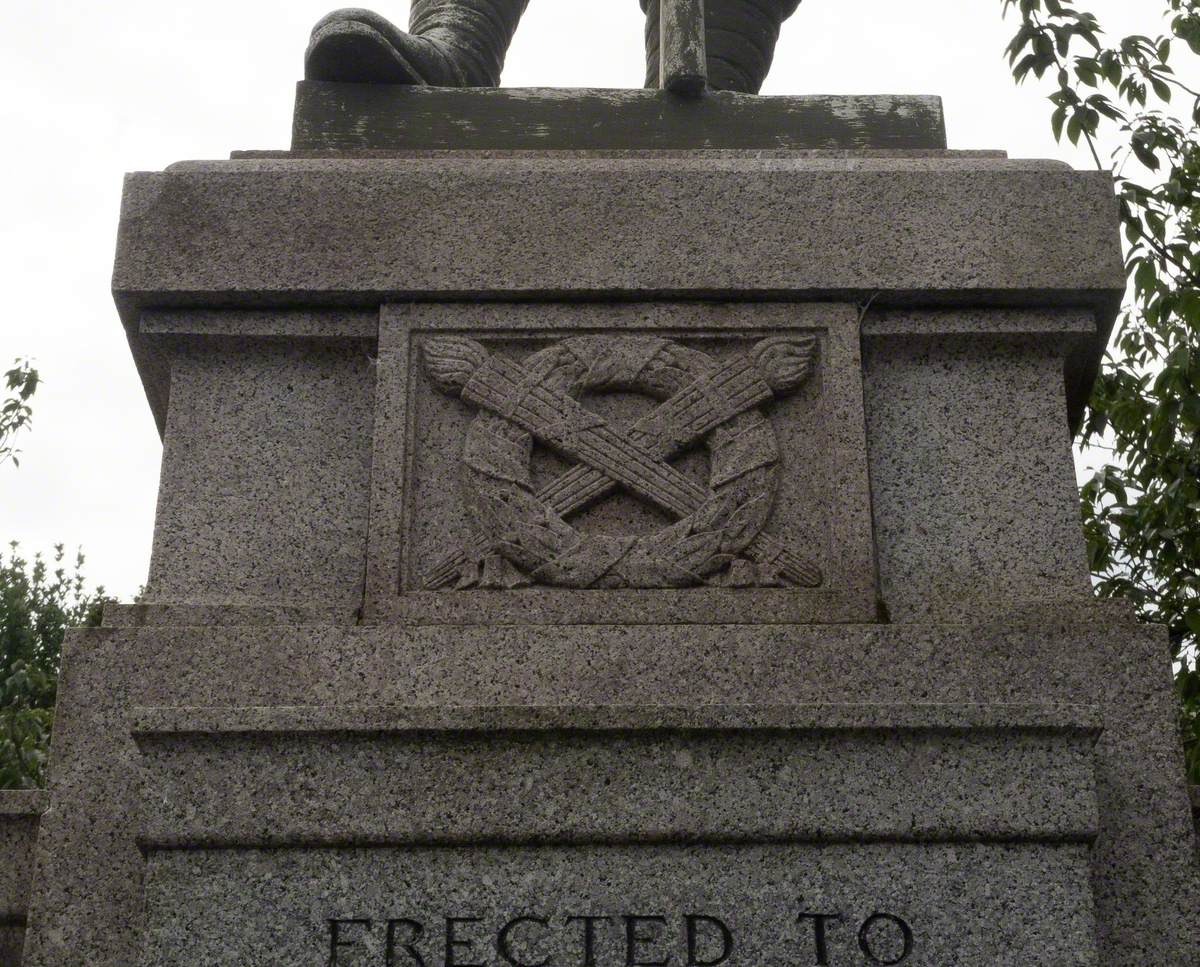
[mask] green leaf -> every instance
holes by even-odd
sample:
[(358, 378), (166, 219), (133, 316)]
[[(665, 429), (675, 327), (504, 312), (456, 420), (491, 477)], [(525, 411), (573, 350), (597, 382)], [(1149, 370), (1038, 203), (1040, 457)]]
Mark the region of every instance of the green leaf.
[(1077, 111), (1071, 116), (1067, 126), (1067, 134), (1068, 138), (1073, 145), (1078, 145), (1079, 140), (1083, 132), (1083, 118), (1081, 112)]
[(1064, 124), (1066, 120), (1067, 112), (1066, 107), (1060, 106), (1054, 112), (1051, 119), (1052, 129), (1056, 142), (1061, 142)]

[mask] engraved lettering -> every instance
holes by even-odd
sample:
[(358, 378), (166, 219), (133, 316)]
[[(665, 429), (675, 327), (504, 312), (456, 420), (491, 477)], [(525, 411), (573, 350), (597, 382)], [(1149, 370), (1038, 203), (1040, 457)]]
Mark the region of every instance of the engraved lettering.
[[(424, 958), (416, 948), (416, 944), (424, 934), (424, 927), (420, 922), (406, 918), (400, 918), (387, 920), (385, 951), (385, 961), (386, 967), (400, 967), (396, 959), (397, 949), (403, 950), (411, 962), (419, 967), (426, 967)], [(408, 935), (406, 939), (398, 944), (397, 927), (402, 927), (406, 930)]]
[(584, 958), (583, 967), (595, 967), (595, 923), (600, 922), (610, 922), (613, 918), (609, 916), (570, 916), (565, 919), (568, 924), (578, 921), (583, 923)]
[[(728, 961), (732, 954), (734, 946), (733, 936), (727, 925), (714, 916), (691, 914), (685, 917), (688, 960), (687, 967), (715, 967)], [(698, 933), (701, 925), (713, 926), (720, 933), (721, 953), (714, 959), (701, 960), (698, 954), (699, 940)]]
[[(444, 915), (444, 961), (440, 956), (436, 927), (431, 933), (425, 921), (408, 917), (377, 918), (343, 917), (325, 919), (328, 931), (328, 954), (324, 967), (376, 964), (386, 967), (554, 967), (593, 967), (622, 962), (619, 944), (624, 941), (623, 967), (726, 967), (745, 958), (743, 927), (752, 934), (751, 948), (783, 940), (768, 923), (738, 922), (737, 933), (719, 913), (575, 915), (542, 916), (535, 910), (505, 919)], [(796, 915), (792, 944), (798, 943), (800, 952), (792, 967), (832, 967), (851, 952), (853, 935), (866, 965), (897, 967), (911, 960), (916, 946), (914, 929), (900, 916), (878, 910), (860, 923), (856, 934), (841, 938), (832, 934), (833, 925), (847, 920), (841, 911), (800, 909)], [(623, 935), (609, 926), (619, 920), (623, 923)], [(555, 955), (561, 947), (565, 961)], [(806, 935), (811, 923), (811, 943)]]
[[(875, 913), (864, 922), (858, 933), (858, 942), (861, 950), (871, 963), (891, 967), (903, 963), (911, 954), (914, 942), (914, 935), (909, 925), (902, 919), (894, 915), (883, 913)], [(873, 943), (872, 938), (872, 931), (876, 924), (892, 923), (899, 931), (903, 951), (893, 959), (884, 959), (875, 952), (877, 940)]]
[(461, 962), (456, 959), (458, 948), (463, 948), (464, 956), (471, 956), (470, 949), (475, 942), (471, 939), (460, 938), (458, 934), (458, 926), (463, 925), (480, 923), (483, 919), (475, 917), (445, 917), (445, 967), (486, 967), (486, 964)]
[(802, 923), (807, 920), (811, 920), (813, 924), (816, 960), (815, 967), (829, 967), (829, 955), (826, 925), (828, 921), (836, 921), (842, 919), (841, 913), (818, 913), (802, 911), (798, 916), (797, 922)]
[(328, 967), (337, 967), (339, 949), (358, 946), (361, 938), (353, 939), (342, 939), (343, 928), (361, 927), (369, 931), (373, 923), (370, 919), (353, 918), (349, 919), (328, 919), (330, 941)]
[(644, 945), (651, 944), (660, 939), (660, 933), (656, 931), (649, 933), (643, 933), (638, 930), (643, 925), (657, 925), (665, 927), (667, 921), (663, 915), (625, 915), (626, 951), (626, 967), (666, 967), (670, 961), (669, 954), (658, 960), (641, 960), (636, 958), (643, 956), (651, 956), (649, 952), (644, 954), (638, 949)]
[(510, 950), (510, 936), (515, 929), (523, 924), (536, 924), (545, 928), (549, 927), (549, 922), (543, 918), (531, 916), (521, 916), (510, 921), (500, 929), (497, 940), (497, 951), (502, 958), (513, 967), (549, 967), (549, 958), (534, 962), (524, 962), (517, 959)]

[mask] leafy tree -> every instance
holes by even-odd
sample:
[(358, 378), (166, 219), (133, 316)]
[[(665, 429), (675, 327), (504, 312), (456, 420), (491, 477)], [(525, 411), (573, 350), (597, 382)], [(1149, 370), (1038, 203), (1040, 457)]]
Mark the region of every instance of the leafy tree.
[(0, 550), (0, 788), (32, 788), (43, 784), (53, 718), (62, 644), (67, 627), (98, 624), (104, 598), (102, 588), (88, 594), (81, 571), (85, 558), (78, 553), (71, 569), (66, 568), (63, 545), (56, 545), (52, 567), (38, 554), (30, 562), (20, 555), (17, 543), (12, 543), (8, 555)]
[(20, 465), (12, 442), (17, 433), (29, 425), (33, 416), (29, 401), (36, 391), (40, 381), (39, 373), (25, 360), (14, 360), (14, 366), (4, 374), (6, 387), (10, 395), (0, 405), (0, 465), (10, 459), (16, 467)]
[[(1200, 0), (1159, 0), (1163, 20), (1155, 36), (1133, 35), (1112, 43), (1095, 17), (1056, 0), (1003, 0), (1005, 16), (1015, 11), (1021, 24), (1006, 53), (1018, 84), (1031, 75), (1055, 80), (1050, 122), (1056, 138), (1087, 145), (1097, 166), (1114, 174), (1126, 247), (1128, 296), (1081, 434), (1081, 444), (1109, 455), (1081, 489), (1090, 562), (1099, 595), (1132, 601), (1141, 617), (1168, 626), (1179, 694), (1189, 776), (1200, 784), (1200, 670), (1196, 667), (1200, 630), (1200, 94), (1181, 79), (1176, 69), (1184, 59), (1193, 70), (1200, 51)], [(1118, 142), (1110, 167), (1102, 161), (1100, 143)]]

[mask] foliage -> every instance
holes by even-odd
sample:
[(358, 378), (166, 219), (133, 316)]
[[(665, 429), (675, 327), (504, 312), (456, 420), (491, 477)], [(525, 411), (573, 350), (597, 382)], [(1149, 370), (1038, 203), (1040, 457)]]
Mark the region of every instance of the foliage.
[(1091, 567), (1100, 596), (1132, 601), (1141, 617), (1167, 625), (1176, 668), (1190, 778), (1200, 783), (1200, 672), (1197, 668), (1197, 643), (1200, 638), (1200, 151), (1200, 94), (1181, 80), (1175, 68), (1185, 59), (1190, 70), (1200, 52), (1200, 0), (1160, 0), (1164, 20), (1160, 36), (1133, 35), (1110, 44), (1095, 16), (1053, 0), (1004, 0), (1004, 12), (1017, 11), (1021, 24), (1007, 51), (1016, 81), (1049, 75), (1056, 80), (1050, 124), (1057, 139), (1086, 144), (1101, 170), (1100, 141), (1119, 139), (1112, 165), (1127, 248), (1128, 296), (1082, 431), (1082, 444), (1110, 453), (1108, 459), (1081, 488)]
[(32, 417), (32, 410), (29, 401), (36, 391), (40, 381), (39, 374), (27, 360), (16, 359), (13, 367), (4, 374), (6, 388), (10, 395), (0, 405), (0, 465), (10, 459), (16, 467), (20, 465), (12, 442), (17, 433), (29, 425)]
[(62, 643), (67, 627), (98, 624), (104, 589), (88, 594), (81, 571), (84, 559), (78, 554), (71, 569), (66, 568), (63, 545), (56, 546), (52, 565), (36, 554), (31, 563), (20, 555), (18, 545), (12, 543), (8, 555), (0, 550), (0, 788), (32, 788), (43, 784), (54, 711)]

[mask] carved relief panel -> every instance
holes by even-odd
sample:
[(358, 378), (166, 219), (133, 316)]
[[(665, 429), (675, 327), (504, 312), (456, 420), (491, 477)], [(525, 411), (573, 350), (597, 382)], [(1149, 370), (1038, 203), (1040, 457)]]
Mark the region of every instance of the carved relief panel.
[(368, 584), (368, 618), (428, 622), (584, 623), (845, 621), (874, 619), (874, 585), (856, 311), (845, 305), (725, 304), (509, 304), (424, 304), (386, 307), (381, 321)]

